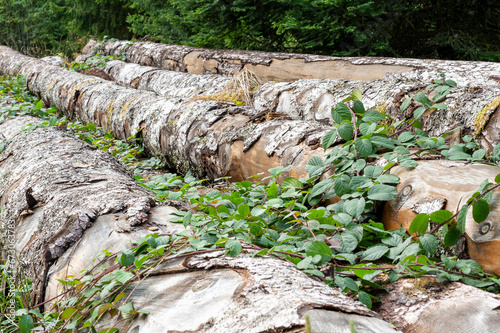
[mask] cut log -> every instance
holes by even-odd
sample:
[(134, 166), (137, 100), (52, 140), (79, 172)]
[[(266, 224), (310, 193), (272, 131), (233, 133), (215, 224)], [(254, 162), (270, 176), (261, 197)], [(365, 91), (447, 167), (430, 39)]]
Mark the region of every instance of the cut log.
[[(403, 227), (408, 231), (413, 220), (420, 213), (430, 214), (441, 209), (447, 209), (454, 213), (458, 212), (471, 196), (476, 192), (483, 181), (488, 179), (491, 183), (500, 172), (500, 167), (481, 164), (469, 164), (465, 162), (459, 162), (444, 160), (436, 160), (434, 161), (419, 161), (418, 167), (412, 170), (399, 166), (392, 169), (391, 173), (400, 177), (400, 183), (397, 187), (399, 194), (395, 199), (386, 203), (382, 216), (382, 221), (387, 230)], [(466, 219), (465, 230), (468, 251), (470, 258), (478, 262), (486, 272), (500, 274), (500, 190), (496, 189), (493, 194), (488, 217), (485, 221), (479, 224), (472, 218), (472, 208), (470, 208)], [(462, 245), (458, 252), (465, 250)]]
[(181, 172), (192, 171), (194, 175), (215, 178), (222, 176), (231, 176), (234, 181), (243, 180), (250, 176), (280, 165), (293, 167), (289, 174), (300, 178), (305, 175), (303, 167), (311, 157), (323, 155), (323, 150), (320, 146), (320, 141), (329, 128), (297, 120), (274, 119), (269, 121), (263, 121), (255, 109), (247, 107), (236, 107), (228, 103), (207, 100), (185, 101), (179, 98), (171, 99), (159, 97), (152, 93), (122, 87), (111, 82), (69, 71), (23, 55), (6, 47), (0, 47), (0, 71), (12, 75), (20, 73), (26, 74), (29, 89), (43, 99), (47, 105), (53, 104), (70, 118), (76, 117), (85, 122), (92, 122), (114, 132), (118, 138), (125, 139), (135, 133), (136, 129), (141, 129), (145, 147), (151, 154), (161, 157), (168, 166)]
[(7, 121), (0, 125), (0, 132), (9, 142), (0, 156), (0, 218), (2, 222), (2, 235), (14, 248), (6, 247), (2, 248), (2, 253), (14, 249), (23, 270), (32, 281), (38, 297), (43, 297), (44, 282), (49, 266), (69, 247), (79, 240), (84, 232), (99, 215), (117, 212), (124, 212), (128, 225), (141, 225), (146, 219), (146, 214), (154, 203), (151, 194), (142, 187), (135, 183), (134, 179), (109, 155), (79, 140), (64, 131), (53, 128), (31, 130), (20, 133), (21, 128), (29, 124), (36, 125), (42, 123), (38, 118), (23, 117)]
[(124, 58), (128, 62), (170, 70), (192, 73), (204, 73), (232, 75), (244, 68), (251, 70), (264, 81), (292, 81), (300, 79), (314, 79), (323, 78), (357, 80), (373, 80), (383, 78), (386, 73), (402, 73), (411, 71), (418, 68), (427, 67), (446, 73), (461, 68), (467, 69), (467, 75), (481, 80), (481, 86), (487, 80), (499, 80), (500, 76), (499, 65), (494, 63), (392, 58), (377, 58), (363, 57), (353, 58), (284, 53), (275, 53), (235, 50), (220, 50), (161, 44), (148, 42), (112, 41), (102, 43), (92, 39), (82, 50), (82, 54), (89, 54), (93, 52)]

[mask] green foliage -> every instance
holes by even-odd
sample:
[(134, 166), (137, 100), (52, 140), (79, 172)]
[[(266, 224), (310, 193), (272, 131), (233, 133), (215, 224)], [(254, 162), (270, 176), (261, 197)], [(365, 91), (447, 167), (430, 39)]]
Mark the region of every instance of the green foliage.
[(424, 1), (384, 1), (342, 0), (336, 1), (322, 0), (318, 1), (242, 0), (170, 0), (162, 2), (155, 0), (130, 0), (130, 6), (137, 11), (126, 18), (131, 30), (138, 35), (150, 35), (155, 40), (163, 42), (215, 48), (230, 48), (309, 53), (345, 56), (395, 56), (498, 61), (500, 49), (498, 33), (500, 26), (496, 17), (500, 14), (498, 5), (492, 0), (480, 5), (478, 1), (442, 1), (435, 3)]
[(498, 61), (500, 57), (499, 21), (500, 9), (495, 0), (479, 1), (449, 0), (434, 2), (425, 1), (307, 0), (215, 0), (47, 0), (1, 0), (0, 5), (0, 44), (6, 44), (31, 55), (54, 54), (62, 53), (69, 57), (80, 49), (89, 35), (100, 38), (107, 36), (122, 39), (129, 39), (135, 36), (143, 37), (162, 42), (205, 47), (247, 49), (267, 51), (295, 52), (345, 56), (402, 56), (406, 57)]

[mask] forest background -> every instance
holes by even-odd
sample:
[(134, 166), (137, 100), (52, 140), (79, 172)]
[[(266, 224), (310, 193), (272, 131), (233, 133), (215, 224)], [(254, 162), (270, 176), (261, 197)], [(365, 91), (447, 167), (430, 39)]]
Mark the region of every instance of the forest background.
[(420, 0), (410, 1), (388, 0), (201, 0), (0, 0), (0, 44), (6, 45), (32, 56), (62, 54), (70, 58), (81, 49), (90, 37), (146, 40), (183, 45), (225, 49), (248, 49), (266, 51), (308, 53), (339, 56), (380, 56), (495, 61), (500, 61), (500, 2), (496, 0)]

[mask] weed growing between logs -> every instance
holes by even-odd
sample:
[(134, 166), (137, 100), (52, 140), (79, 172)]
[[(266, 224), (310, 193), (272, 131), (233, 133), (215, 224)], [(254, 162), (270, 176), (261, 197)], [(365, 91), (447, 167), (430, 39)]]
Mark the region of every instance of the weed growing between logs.
[[(404, 101), (400, 111), (413, 114), (397, 122), (375, 110), (365, 110), (360, 91), (354, 91), (351, 96), (334, 107), (332, 116), (337, 125), (323, 139), (325, 158), (312, 157), (307, 166), (308, 178), (297, 179), (289, 177), (281, 180), (286, 168), (280, 167), (269, 170), (271, 176), (233, 183), (223, 187), (215, 186), (207, 193), (200, 188), (209, 181), (196, 179), (189, 174), (182, 176), (171, 174), (159, 175), (146, 180), (139, 174), (145, 163), (138, 161), (142, 149), (134, 142), (122, 142), (92, 124), (69, 123), (65, 118), (58, 118), (55, 108), (46, 109), (24, 89), (22, 79), (2, 80), (0, 97), (5, 98), (10, 92), (9, 105), (0, 109), (0, 119), (25, 114), (38, 115), (46, 121), (40, 126), (66, 126), (74, 131), (84, 140), (112, 153), (128, 167), (137, 170), (136, 179), (156, 194), (159, 201), (177, 202), (181, 208), (172, 221), (184, 224), (187, 230), (173, 235), (152, 234), (136, 241), (131, 248), (117, 253), (102, 252), (95, 265), (82, 273), (82, 278), (69, 277), (62, 283), (66, 288), (53, 309), (39, 314), (37, 305), (27, 308), (23, 303), (17, 306), (15, 326), (0, 317), (1, 330), (28, 332), (33, 327), (41, 327), (51, 332), (77, 331), (85, 326), (95, 331), (97, 323), (106, 315), (113, 319), (112, 327), (100, 328), (100, 332), (117, 332), (116, 324), (145, 313), (135, 309), (130, 297), (136, 286), (160, 264), (177, 258), (217, 251), (225, 251), (228, 256), (272, 256), (295, 264), (297, 268), (329, 285), (338, 287), (370, 308), (378, 300), (377, 293), (384, 292), (384, 285), (404, 277), (418, 277), (425, 274), (434, 275), (441, 281), (459, 281), (494, 292), (500, 290), (500, 279), (484, 272), (475, 261), (460, 259), (450, 254), (463, 233), (467, 210), (471, 209), (476, 222), (484, 221), (488, 215), (494, 189), (500, 185), (500, 175), (492, 182), (487, 180), (478, 186), (478, 190), (456, 215), (446, 210), (417, 215), (410, 227), (410, 232), (420, 235), (418, 239), (410, 237), (404, 229), (386, 231), (376, 216), (377, 203), (394, 199), (398, 194), (396, 187), (400, 179), (388, 172), (396, 165), (415, 169), (419, 159), (441, 158), (499, 165), (500, 145), (489, 155), (474, 142), (470, 136), (465, 136), (462, 143), (449, 147), (443, 137), (431, 137), (421, 129), (420, 118), (430, 109), (447, 109), (443, 101), (456, 83), (443, 77)], [(159, 160), (146, 163), (152, 168), (159, 166)], [(35, 130), (37, 126), (28, 126), (23, 130)]]

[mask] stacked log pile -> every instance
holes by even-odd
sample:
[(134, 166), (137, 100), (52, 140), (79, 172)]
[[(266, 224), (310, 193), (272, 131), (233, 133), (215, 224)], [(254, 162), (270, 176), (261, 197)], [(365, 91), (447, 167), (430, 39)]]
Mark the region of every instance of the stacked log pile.
[(250, 176), (280, 165), (294, 167), (290, 175), (300, 177), (304, 175), (303, 170), (305, 164), (313, 156), (319, 156), (323, 154), (319, 141), (330, 128), (326, 126), (320, 126), (299, 120), (274, 119), (269, 121), (262, 121), (262, 116), (254, 108), (235, 106), (231, 103), (207, 100), (192, 100), (189, 93), (185, 99), (158, 97), (156, 94), (123, 87), (105, 80), (69, 71), (23, 55), (6, 47), (0, 47), (0, 72), (12, 75), (22, 73), (26, 75), (29, 89), (43, 99), (47, 105), (53, 104), (70, 118), (77, 118), (84, 122), (92, 122), (113, 132), (117, 138), (125, 139), (134, 134), (137, 129), (141, 129), (145, 147), (151, 154), (162, 158), (168, 166), (181, 172), (192, 171), (194, 175), (215, 178), (223, 176), (231, 176), (234, 181), (243, 180)]
[[(489, 150), (500, 141), (496, 127), (500, 102), (500, 87), (495, 78), (498, 65), (450, 63), (428, 61), (423, 69), (414, 70), (416, 62), (378, 59), (371, 60), (383, 73), (375, 81), (348, 81), (341, 79), (305, 80), (289, 83), (266, 83), (254, 96), (255, 107), (245, 107), (226, 102), (192, 99), (202, 94), (216, 94), (230, 78), (213, 75), (166, 73), (160, 70), (112, 61), (105, 70), (126, 86), (70, 71), (24, 55), (5, 47), (0, 47), (0, 72), (11, 75), (26, 74), (29, 89), (49, 104), (55, 105), (69, 117), (95, 123), (113, 131), (118, 138), (125, 139), (140, 127), (147, 151), (162, 158), (176, 170), (214, 177), (229, 175), (236, 181), (279, 165), (293, 165), (290, 175), (298, 177), (304, 174), (303, 167), (312, 156), (322, 156), (321, 139), (333, 124), (329, 116), (331, 106), (358, 88), (364, 93), (367, 105), (380, 108), (397, 118), (402, 100), (421, 88), (444, 67), (451, 72), (450, 77), (460, 82), (461, 71), (477, 65), (477, 72), (466, 80), (468, 86), (459, 88), (447, 96), (448, 112), (436, 111), (427, 116), (424, 125), (432, 134), (440, 134), (459, 124), (464, 125), (464, 133), (477, 133)], [(175, 209), (167, 207), (153, 207), (152, 194), (137, 185), (111, 158), (57, 129), (39, 129), (20, 133), (23, 125), (40, 123), (35, 118), (19, 118), (0, 124), (0, 133), (11, 141), (0, 155), (0, 200), (3, 238), (9, 226), (13, 226), (17, 246), (15, 250), (36, 288), (38, 298), (51, 298), (61, 291), (56, 279), (84, 270), (101, 249), (117, 250), (130, 240), (146, 235), (153, 224), (163, 233), (171, 233), (178, 227), (164, 221)], [(313, 332), (348, 330), (351, 319), (357, 328), (371, 332), (396, 331), (377, 314), (332, 288), (310, 279), (287, 263), (268, 258), (229, 258), (218, 252), (192, 257), (170, 264), (157, 275), (143, 282), (132, 300), (140, 307), (150, 310), (152, 315), (120, 327), (125, 332), (145, 332), (170, 330), (215, 332), (220, 331), (304, 331), (304, 314), (310, 315)], [(444, 332), (444, 328), (436, 323), (436, 312), (469, 311), (458, 326), (467, 329), (495, 330), (500, 320), (495, 309), (500, 305), (500, 298), (460, 283), (443, 286), (431, 281), (415, 280), (393, 284), (382, 308), (377, 310), (385, 320), (393, 321), (399, 330), (421, 332)], [(162, 57), (155, 56), (155, 45), (138, 45), (149, 51), (140, 57), (131, 45), (127, 51), (131, 59), (150, 59), (149, 65), (161, 62), (173, 68), (189, 72), (185, 59), (196, 56), (197, 73), (206, 72), (206, 63), (199, 64), (199, 59), (208, 59), (206, 51), (180, 47), (172, 55), (161, 45)], [(227, 64), (245, 64), (247, 60), (225, 62), (228, 58), (219, 51), (219, 60), (212, 72), (230, 74)], [(103, 49), (115, 54), (123, 44), (106, 45)], [(354, 59), (350, 65), (367, 67), (367, 59)], [(441, 317), (446, 323), (455, 321), (454, 315)], [(301, 61), (328, 61), (304, 56)], [(91, 247), (84, 245), (97, 240), (101, 246)], [(265, 66), (258, 57), (253, 67)], [(280, 114), (280, 118), (270, 120), (269, 114)], [(412, 207), (403, 207), (402, 216)], [(459, 299), (465, 306), (456, 306)]]

